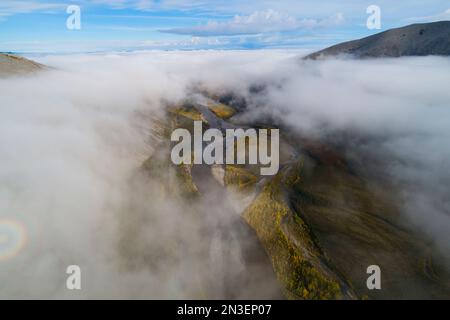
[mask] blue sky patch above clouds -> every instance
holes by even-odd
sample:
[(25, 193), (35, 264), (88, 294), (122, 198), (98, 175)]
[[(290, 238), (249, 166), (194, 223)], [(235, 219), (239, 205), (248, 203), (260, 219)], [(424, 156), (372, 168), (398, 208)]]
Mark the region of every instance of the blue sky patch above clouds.
[[(344, 2), (336, 0), (252, 0), (248, 1), (224, 0), (207, 1), (203, 0), (62, 0), (1, 0), (0, 5), (0, 51), (15, 52), (76, 52), (122, 50), (175, 49), (244, 49), (267, 48), (319, 48), (339, 42), (370, 35), (380, 31), (413, 23), (443, 20), (450, 20), (450, 3), (446, 0), (400, 0), (396, 1), (386, 0), (373, 1), (349, 0)], [(375, 4), (381, 8), (382, 18), (382, 30), (370, 30), (366, 28), (367, 6)], [(78, 30), (67, 30), (66, 23), (68, 16), (66, 10), (69, 5), (80, 5), (82, 28)]]

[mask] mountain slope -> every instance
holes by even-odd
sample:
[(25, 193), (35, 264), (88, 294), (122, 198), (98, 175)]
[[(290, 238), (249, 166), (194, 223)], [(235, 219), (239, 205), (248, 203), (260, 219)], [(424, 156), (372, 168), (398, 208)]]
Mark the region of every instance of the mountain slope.
[(33, 61), (17, 56), (9, 54), (4, 54), (0, 53), (0, 77), (19, 75), (35, 72), (40, 70), (44, 67), (42, 65)]
[[(241, 296), (237, 291), (242, 283), (254, 293), (278, 297), (281, 291), (285, 297), (291, 299), (413, 299), (449, 298), (448, 275), (441, 269), (441, 257), (431, 246), (428, 238), (421, 234), (400, 212), (398, 190), (393, 186), (373, 178), (347, 158), (346, 153), (325, 141), (308, 139), (283, 128), (280, 138), (280, 171), (273, 177), (260, 177), (258, 165), (220, 165), (213, 167), (198, 165), (174, 166), (169, 160), (169, 146), (154, 154), (163, 159), (163, 165), (152, 156), (143, 165), (143, 171), (154, 177), (159, 177), (168, 193), (185, 200), (184, 207), (194, 206), (193, 212), (201, 212), (195, 206), (204, 201), (209, 201), (215, 205), (206, 207), (205, 215), (191, 214), (194, 220), (201, 225), (207, 217), (218, 217), (217, 208), (228, 208), (230, 199), (238, 204), (238, 217), (230, 226), (221, 222), (221, 230), (226, 234), (234, 231), (235, 226), (245, 224), (252, 229), (251, 237), (245, 234), (238, 237), (242, 244), (251, 243), (251, 252), (266, 251), (256, 259), (249, 259), (238, 281), (233, 282), (234, 293), (230, 297)], [(194, 120), (202, 120), (205, 127), (218, 128), (237, 125), (232, 117), (227, 120), (228, 114), (219, 116), (205, 112), (205, 108), (217, 111), (218, 106), (239, 115), (239, 110), (222, 104), (224, 99), (217, 97), (220, 103), (204, 106), (195, 101), (189, 101), (169, 108), (166, 120), (161, 122), (161, 132), (155, 136), (165, 136), (177, 128), (184, 128), (192, 133)], [(369, 290), (366, 285), (367, 267), (375, 263), (383, 270), (383, 290)], [(254, 268), (265, 270), (263, 278), (275, 291), (265, 293), (260, 291), (259, 277), (254, 278)], [(202, 287), (210, 295), (219, 279), (201, 279)], [(244, 127), (256, 127), (251, 121), (239, 124)], [(230, 261), (227, 265), (227, 270), (234, 270)], [(223, 174), (215, 174), (217, 166)], [(191, 216), (186, 215), (186, 225)], [(277, 278), (278, 286), (272, 284)], [(127, 220), (131, 216), (127, 209)], [(235, 278), (231, 272), (227, 277)], [(175, 171), (168, 175), (168, 169)], [(130, 237), (124, 243), (130, 244)], [(152, 199), (160, 198), (153, 194)]]
[(306, 59), (319, 59), (327, 56), (350, 55), (360, 58), (387, 57), (416, 56), (439, 55), (446, 56), (450, 55), (450, 21), (442, 21), (438, 22), (421, 24), (415, 24), (400, 28), (393, 29), (383, 32), (361, 39), (342, 43), (314, 53), (307, 56)]

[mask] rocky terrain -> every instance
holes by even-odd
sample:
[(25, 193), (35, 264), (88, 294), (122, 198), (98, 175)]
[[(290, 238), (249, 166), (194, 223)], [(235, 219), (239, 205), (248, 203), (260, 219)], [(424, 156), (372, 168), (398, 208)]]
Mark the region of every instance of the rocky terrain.
[(347, 55), (359, 58), (393, 57), (410, 56), (424, 56), (433, 55), (446, 56), (450, 55), (450, 21), (442, 21), (433, 23), (415, 24), (404, 27), (393, 29), (364, 38), (339, 44), (314, 53), (307, 56), (306, 59), (318, 59), (332, 56)]

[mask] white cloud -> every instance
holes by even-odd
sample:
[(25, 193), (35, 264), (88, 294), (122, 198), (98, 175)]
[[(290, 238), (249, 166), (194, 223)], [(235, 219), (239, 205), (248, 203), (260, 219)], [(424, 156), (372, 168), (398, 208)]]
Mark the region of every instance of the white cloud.
[(429, 22), (446, 21), (450, 20), (450, 8), (446, 10), (445, 11), (438, 14), (429, 16), (415, 17), (407, 19), (408, 21), (421, 22)]
[[(175, 102), (185, 97), (188, 87), (197, 80), (207, 80), (213, 85), (222, 81), (215, 70), (217, 61), (237, 73), (244, 63), (252, 74), (262, 70), (261, 66), (253, 68), (255, 61), (269, 62), (277, 57), (277, 52), (269, 56), (264, 52), (235, 53), (209, 52), (154, 52), (143, 54), (117, 55), (77, 55), (41, 58), (43, 62), (56, 68), (30, 77), (0, 79), (0, 104), (2, 108), (0, 129), (0, 227), (3, 219), (13, 220), (24, 226), (28, 239), (26, 246), (11, 259), (1, 261), (0, 284), (0, 298), (169, 298), (224, 297), (224, 288), (242, 272), (241, 244), (235, 237), (239, 230), (224, 222), (240, 218), (236, 213), (222, 208), (217, 201), (196, 207), (195, 214), (203, 217), (200, 222), (187, 213), (188, 205), (179, 206), (173, 198), (161, 196), (161, 185), (148, 184), (131, 186), (130, 180), (147, 157), (152, 154), (153, 145), (147, 140), (151, 125), (151, 117), (157, 116), (163, 107), (162, 101)], [(262, 276), (250, 284), (233, 287), (233, 293), (240, 297), (268, 296), (274, 288), (258, 268), (254, 268), (251, 277)], [(77, 263), (82, 269), (82, 291), (76, 292), (65, 290), (66, 266)]]
[(246, 16), (236, 15), (232, 20), (226, 21), (210, 21), (205, 25), (183, 28), (177, 28), (161, 30), (161, 32), (199, 36), (219, 36), (242, 35), (268, 33), (299, 30), (339, 25), (344, 22), (344, 15), (340, 13), (328, 18), (320, 20), (314, 19), (298, 19), (287, 14), (281, 13), (270, 9), (265, 11), (258, 11)]
[[(205, 83), (213, 89), (231, 90), (251, 98), (249, 118), (270, 114), (278, 116), (295, 129), (316, 137), (331, 132), (358, 132), (359, 137), (376, 137), (351, 144), (351, 151), (365, 150), (379, 155), (384, 169), (398, 181), (403, 194), (398, 200), (407, 214), (448, 252), (450, 227), (448, 189), (450, 181), (450, 124), (449, 59), (435, 57), (348, 61), (299, 61), (296, 51), (251, 51), (157, 52), (123, 55), (108, 54), (50, 57), (40, 60), (56, 69), (32, 77), (0, 80), (0, 102), (2, 109), (0, 120), (0, 218), (14, 218), (26, 227), (29, 240), (23, 251), (12, 259), (2, 262), (0, 298), (194, 298), (199, 281), (212, 278), (216, 284), (228, 281), (224, 276), (240, 263), (220, 260), (220, 232), (224, 224), (215, 225), (220, 217), (209, 213), (217, 204), (207, 206), (205, 217), (210, 217), (202, 227), (212, 232), (202, 232), (186, 216), (185, 208), (161, 199), (144, 187), (132, 191), (144, 192), (143, 199), (127, 188), (130, 176), (151, 151), (140, 128), (150, 129), (145, 114), (157, 114), (162, 102), (184, 98), (191, 83)], [(65, 289), (65, 266), (75, 263), (81, 265), (86, 277), (85, 285), (78, 295)], [(118, 244), (125, 236), (138, 240), (128, 247), (130, 255), (123, 255)], [(249, 94), (248, 87), (260, 83), (267, 84), (267, 89), (257, 95)], [(202, 234), (219, 234), (213, 242), (205, 241)], [(237, 249), (231, 241), (227, 241), (223, 252)], [(185, 243), (181, 251), (171, 244), (175, 242)], [(205, 247), (213, 253), (198, 256)], [(156, 257), (148, 263), (142, 257)], [(124, 267), (130, 261), (136, 268)], [(235, 286), (233, 292), (247, 289)], [(130, 200), (135, 206), (124, 207)], [(225, 229), (231, 234), (237, 230)]]
[(88, 1), (84, 0), (88, 5), (89, 3), (96, 4), (107, 5), (115, 9), (120, 9), (129, 8), (141, 11), (145, 11), (164, 10), (168, 9), (179, 10), (191, 10), (197, 8), (210, 9), (216, 5), (208, 1), (184, 0), (163, 0), (159, 1), (151, 0), (98, 0)]
[(69, 5), (66, 3), (52, 3), (48, 2), (28, 1), (0, 1), (0, 16), (8, 16), (16, 14), (29, 13), (36, 11), (47, 11), (66, 8)]
[(450, 57), (410, 57), (393, 59), (353, 60), (305, 61), (298, 67), (287, 64), (278, 68), (275, 73), (261, 77), (260, 83), (266, 83), (267, 89), (255, 98), (253, 112), (249, 118), (274, 116), (309, 138), (315, 138), (347, 148), (347, 154), (359, 164), (363, 171), (370, 173), (380, 172), (379, 179), (387, 179), (395, 185), (399, 203), (405, 218), (427, 234), (450, 263), (450, 199), (447, 194), (450, 181), (450, 93), (447, 89), (450, 78)]

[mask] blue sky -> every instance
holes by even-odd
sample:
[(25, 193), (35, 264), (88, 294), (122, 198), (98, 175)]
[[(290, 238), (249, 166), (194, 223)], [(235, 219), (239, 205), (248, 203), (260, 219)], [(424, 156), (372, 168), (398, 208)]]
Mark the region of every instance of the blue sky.
[[(369, 35), (384, 30), (417, 22), (425, 22), (441, 20), (450, 20), (450, 2), (446, 0), (345, 0), (250, 0), (245, 1), (227, 0), (206, 1), (202, 0), (81, 0), (77, 1), (43, 0), (0, 0), (0, 52), (84, 52), (122, 50), (175, 49), (247, 49), (270, 48), (319, 48), (336, 43)], [(381, 10), (382, 30), (370, 30), (366, 27), (367, 7), (373, 4), (378, 5)], [(66, 21), (69, 16), (66, 12), (68, 5), (78, 5), (81, 9), (81, 30), (67, 30)]]

